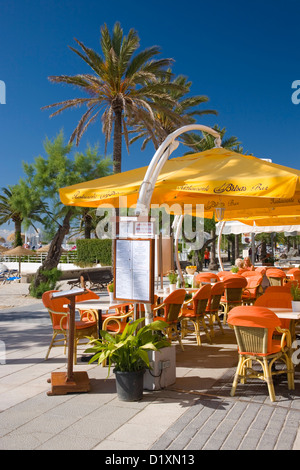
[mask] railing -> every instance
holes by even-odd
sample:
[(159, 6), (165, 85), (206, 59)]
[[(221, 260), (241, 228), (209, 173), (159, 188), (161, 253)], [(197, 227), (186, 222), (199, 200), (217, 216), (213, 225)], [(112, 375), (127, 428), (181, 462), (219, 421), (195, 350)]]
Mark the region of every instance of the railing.
[[(21, 258), (20, 259), (22, 263), (30, 262), (35, 263), (33, 262), (39, 263), (43, 262), (47, 255), (47, 253), (38, 253), (27, 256), (21, 256)], [(77, 252), (75, 251), (69, 251), (71, 252), (63, 253), (60, 258), (60, 263), (69, 263), (71, 264), (77, 261)], [(6, 255), (4, 251), (0, 256), (1, 262), (18, 262), (19, 260), (19, 256), (14, 256)]]

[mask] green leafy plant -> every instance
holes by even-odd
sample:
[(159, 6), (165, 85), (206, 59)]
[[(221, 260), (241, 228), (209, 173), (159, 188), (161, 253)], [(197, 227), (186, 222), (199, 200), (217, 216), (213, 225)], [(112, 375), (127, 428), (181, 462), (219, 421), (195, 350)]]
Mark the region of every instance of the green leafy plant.
[(50, 270), (42, 270), (41, 272), (41, 276), (42, 274), (44, 280), (37, 286), (34, 285), (34, 280), (32, 281), (29, 289), (30, 293), (31, 296), (37, 298), (41, 298), (43, 293), (50, 290), (54, 290), (56, 288), (57, 284), (57, 283), (61, 277), (62, 273), (62, 271), (56, 268), (54, 268)]
[(171, 270), (168, 274), (168, 277), (170, 284), (176, 284), (178, 278), (178, 274), (176, 272), (172, 271)]
[(300, 301), (300, 289), (298, 284), (293, 284), (291, 287), (291, 294), (294, 302), (295, 301)]
[(170, 343), (161, 332), (168, 324), (160, 320), (153, 322), (138, 329), (138, 325), (146, 319), (142, 318), (127, 324), (122, 334), (112, 335), (106, 331), (101, 330), (101, 339), (90, 339), (91, 348), (89, 348), (84, 352), (94, 354), (89, 363), (96, 361), (100, 364), (104, 361), (108, 360), (108, 376), (113, 363), (116, 371), (129, 372), (141, 370), (146, 368), (150, 368), (149, 358), (147, 352), (148, 350), (156, 351), (162, 348), (170, 346)]
[(232, 266), (231, 271), (233, 273), (238, 273), (239, 269), (238, 266)]
[(114, 283), (112, 282), (107, 285), (108, 292), (114, 292)]

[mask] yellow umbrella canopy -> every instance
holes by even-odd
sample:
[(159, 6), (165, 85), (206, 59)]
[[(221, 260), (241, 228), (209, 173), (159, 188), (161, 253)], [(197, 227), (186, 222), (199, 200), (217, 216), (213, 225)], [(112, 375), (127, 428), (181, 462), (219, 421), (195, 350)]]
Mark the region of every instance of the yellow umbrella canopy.
[[(300, 214), (299, 204), (300, 198), (300, 171), (269, 162), (249, 155), (244, 155), (221, 148), (216, 148), (200, 153), (187, 155), (171, 159), (166, 162), (157, 180), (151, 203), (161, 204), (165, 203), (169, 205), (176, 204), (179, 208), (186, 204), (204, 204), (204, 217), (213, 217), (215, 207), (225, 207), (225, 220), (240, 217), (245, 217), (245, 209), (248, 216), (255, 215), (266, 216), (268, 211), (273, 215), (282, 214)], [(129, 208), (137, 202), (140, 187), (148, 167), (144, 167), (114, 175), (60, 189), (60, 199), (66, 205), (72, 205), (84, 207), (97, 207), (101, 204), (110, 204), (116, 207), (120, 206), (120, 196), (127, 196), (125, 203)], [(171, 212), (175, 213), (179, 209), (174, 208)]]

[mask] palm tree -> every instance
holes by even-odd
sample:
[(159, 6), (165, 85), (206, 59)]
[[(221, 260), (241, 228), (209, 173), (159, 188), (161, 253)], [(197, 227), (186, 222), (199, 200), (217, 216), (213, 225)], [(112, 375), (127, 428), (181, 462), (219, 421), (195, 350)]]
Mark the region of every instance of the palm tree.
[(139, 46), (139, 38), (135, 29), (130, 29), (128, 35), (124, 36), (120, 23), (116, 22), (111, 35), (106, 24), (101, 29), (101, 35), (100, 39), (103, 57), (93, 50), (87, 47), (79, 40), (75, 39), (82, 51), (70, 47), (92, 70), (92, 74), (81, 74), (73, 76), (49, 76), (51, 82), (70, 84), (84, 91), (89, 97), (71, 99), (46, 106), (42, 109), (59, 107), (50, 117), (57, 115), (67, 109), (85, 105), (88, 109), (82, 116), (70, 138), (70, 142), (76, 140), (77, 146), (83, 134), (87, 129), (98, 117), (102, 112), (102, 130), (105, 135), (105, 150), (113, 132), (113, 169), (115, 173), (121, 171), (122, 146), (122, 136), (124, 135), (127, 151), (129, 146), (127, 122), (154, 122), (153, 106), (159, 107), (155, 100), (163, 105), (173, 101), (165, 91), (165, 87), (157, 78), (168, 73), (165, 69), (171, 65), (173, 59), (154, 59), (160, 52), (158, 47), (154, 46), (137, 53)]
[[(198, 134), (192, 132), (183, 136), (185, 144), (193, 150), (193, 152), (200, 152), (205, 151), (211, 149), (215, 146), (215, 137), (205, 132), (202, 132), (202, 136)], [(212, 127), (220, 134), (222, 141), (222, 147), (240, 153), (245, 153), (241, 146), (241, 142), (238, 141), (237, 137), (233, 136), (223, 139), (226, 132), (226, 128), (221, 129), (218, 125)]]
[(15, 227), (15, 236), (14, 240), (15, 246), (22, 245), (21, 229), (23, 221), (28, 229), (30, 225), (36, 230), (33, 222), (36, 221), (42, 223), (44, 219), (40, 216), (44, 213), (44, 207), (41, 206), (40, 201), (33, 197), (33, 194), (29, 187), (25, 187), (22, 181), (18, 185), (10, 186), (6, 188), (2, 188), (2, 194), (0, 194), (0, 225), (7, 223), (13, 222)]
[(201, 95), (191, 96), (190, 93), (192, 82), (188, 81), (187, 77), (180, 75), (171, 80), (172, 76), (170, 68), (167, 74), (158, 79), (164, 87), (165, 93), (172, 97), (173, 103), (159, 103), (160, 97), (153, 99), (158, 106), (158, 110), (155, 113), (155, 123), (149, 121), (145, 121), (135, 126), (134, 131), (137, 135), (131, 139), (130, 144), (143, 137), (142, 151), (150, 140), (153, 143), (156, 150), (166, 137), (179, 127), (196, 122), (195, 116), (201, 116), (207, 114), (217, 114), (216, 110), (201, 110), (196, 108), (209, 100), (207, 96)]

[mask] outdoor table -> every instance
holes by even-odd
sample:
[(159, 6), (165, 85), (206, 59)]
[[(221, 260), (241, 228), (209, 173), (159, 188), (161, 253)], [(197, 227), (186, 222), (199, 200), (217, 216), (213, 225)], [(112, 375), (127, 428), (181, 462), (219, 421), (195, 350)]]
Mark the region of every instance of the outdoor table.
[[(109, 298), (106, 299), (93, 299), (87, 300), (80, 302), (75, 302), (75, 309), (80, 310), (97, 310), (98, 314), (98, 318), (99, 338), (100, 336), (100, 331), (102, 324), (102, 313), (103, 315), (105, 310), (108, 315), (109, 310), (117, 308), (124, 307), (131, 304), (127, 302), (116, 302), (110, 303)], [(111, 313), (112, 316), (118, 313)]]
[(273, 308), (269, 309), (271, 310), (281, 319), (289, 319), (290, 321), (290, 328), (289, 328), (291, 333), (292, 341), (295, 339), (295, 330), (296, 324), (300, 319), (300, 312), (295, 312), (290, 308)]

